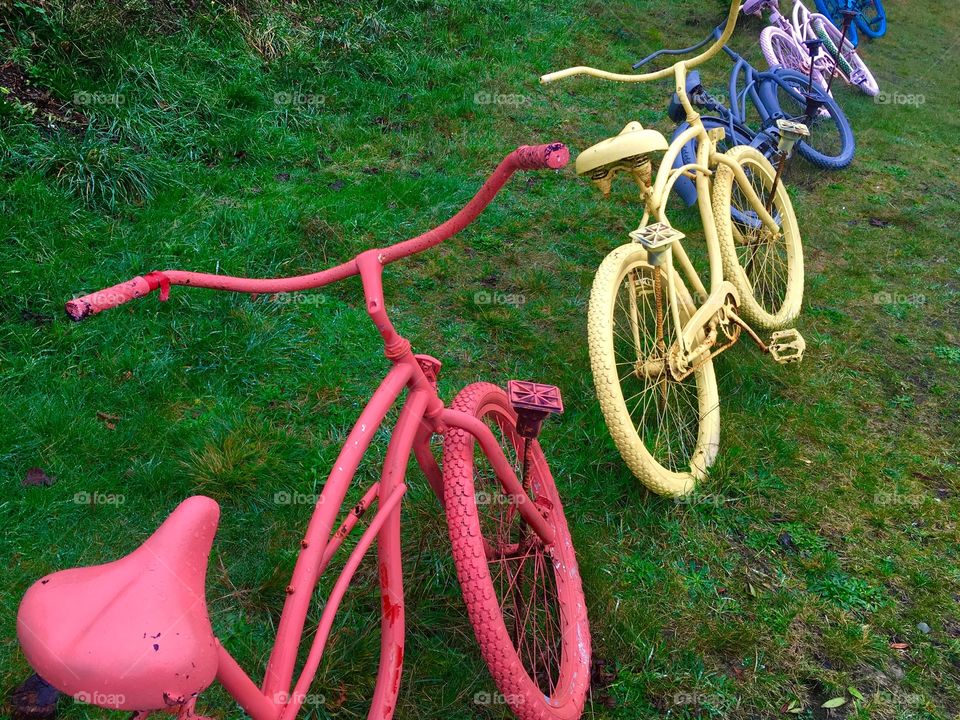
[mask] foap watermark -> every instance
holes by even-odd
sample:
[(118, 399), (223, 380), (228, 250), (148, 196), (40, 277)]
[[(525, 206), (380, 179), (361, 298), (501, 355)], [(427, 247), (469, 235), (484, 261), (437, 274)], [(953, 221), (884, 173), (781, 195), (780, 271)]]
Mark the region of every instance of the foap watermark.
[(125, 496), (121, 494), (107, 493), (96, 491), (92, 492), (82, 491), (75, 494), (73, 500), (76, 504), (87, 505), (113, 505), (118, 506), (125, 504)]
[(526, 303), (525, 295), (516, 293), (493, 292), (484, 290), (474, 293), (473, 300), (476, 305), (503, 305), (515, 307), (520, 307)]
[(275, 93), (273, 97), (274, 104), (280, 106), (309, 107), (318, 107), (326, 104), (326, 96), (318, 94), (305, 93), (297, 91), (284, 91)]
[(306, 293), (293, 292), (289, 293), (278, 293), (272, 294), (267, 297), (267, 301), (273, 303), (281, 305), (306, 306), (315, 306), (324, 305), (327, 301), (326, 295), (318, 293)]
[(504, 705), (515, 707), (522, 705), (525, 698), (519, 694), (504, 694), (497, 692), (490, 692), (482, 691), (474, 694), (474, 704), (483, 706)]
[(674, 498), (675, 504), (692, 506), (711, 505), (716, 507), (720, 507), (726, 502), (726, 498), (718, 494), (709, 494), (693, 492), (685, 495)]
[(274, 694), (274, 702), (279, 705), (286, 705), (294, 702), (300, 706), (319, 705), (324, 705), (326, 702), (326, 698), (323, 694), (311, 693), (304, 694), (302, 693), (290, 693), (281, 691)]
[(895, 699), (904, 707), (919, 708), (925, 706), (927, 702), (923, 695), (912, 693), (907, 693)]
[(115, 708), (126, 703), (126, 697), (122, 694), (104, 693), (97, 691), (90, 692), (84, 691), (80, 691), (72, 696), (75, 701), (110, 708)]
[(477, 105), (493, 105), (522, 106), (531, 103), (531, 99), (525, 95), (519, 94), (511, 94), (493, 93), (486, 91), (479, 91), (474, 94), (473, 100)]
[(873, 294), (873, 304), (878, 305), (888, 305), (892, 304), (901, 305), (927, 305), (927, 298), (924, 294), (914, 293), (904, 293), (896, 292), (882, 291)]
[(119, 106), (125, 104), (125, 95), (118, 93), (107, 93), (80, 91), (73, 92), (73, 103), (78, 106)]
[(715, 693), (705, 693), (696, 691), (690, 692), (678, 692), (674, 694), (672, 699), (674, 706), (709, 706), (717, 708), (723, 706), (724, 702), (723, 697)]
[[(476, 505), (482, 507), (514, 504), (516, 499), (498, 492), (476, 491), (475, 498)], [(518, 499), (522, 502), (525, 496), (522, 496)]]
[(901, 494), (894, 490), (891, 492), (879, 492), (875, 494), (874, 499), (875, 504), (881, 506), (892, 506), (909, 505), (916, 507), (923, 503), (923, 495), (913, 493)]
[(273, 500), (274, 504), (286, 506), (295, 505), (316, 505), (323, 502), (323, 496), (316, 494), (302, 493), (295, 491), (282, 491), (274, 492)]
[(891, 92), (881, 91), (875, 98), (875, 103), (882, 105), (893, 105), (918, 107), (926, 102), (925, 96), (921, 94), (911, 94), (896, 92)]
[(899, 695), (886, 690), (879, 690), (867, 696), (870, 699), (885, 703), (902, 708), (923, 708), (927, 703), (926, 699), (922, 695), (914, 693), (908, 693)]

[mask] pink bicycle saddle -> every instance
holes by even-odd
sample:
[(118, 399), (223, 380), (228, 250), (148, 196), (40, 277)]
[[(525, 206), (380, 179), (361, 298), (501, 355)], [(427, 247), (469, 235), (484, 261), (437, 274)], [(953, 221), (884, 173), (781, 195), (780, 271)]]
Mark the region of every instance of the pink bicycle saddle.
[(196, 495), (181, 503), (148, 540), (131, 554), (108, 564), (60, 571), (39, 580), (26, 592), (18, 611), (17, 632), (27, 660), (43, 679), (78, 700), (113, 709), (146, 711), (175, 708), (190, 700), (211, 684), (217, 672), (217, 645), (208, 616), (205, 599), (205, 580), (208, 558), (219, 521), (219, 506), (212, 499)]

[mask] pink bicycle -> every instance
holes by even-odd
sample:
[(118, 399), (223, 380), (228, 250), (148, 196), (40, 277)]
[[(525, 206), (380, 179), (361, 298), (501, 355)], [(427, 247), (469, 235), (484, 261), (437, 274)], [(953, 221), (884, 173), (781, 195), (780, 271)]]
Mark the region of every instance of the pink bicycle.
[[(103, 565), (63, 570), (40, 579), (26, 592), (18, 612), (18, 636), (29, 663), (48, 683), (80, 700), (111, 709), (134, 711), (138, 720), (160, 711), (195, 719), (197, 696), (217, 679), (254, 720), (293, 720), (301, 709), (320, 664), (336, 613), (358, 566), (376, 538), (382, 605), (380, 663), (368, 718), (385, 720), (394, 716), (404, 653), (404, 604), (401, 566), (400, 503), (407, 489), (404, 472), (413, 455), (445, 510), (457, 573), (482, 655), (505, 701), (521, 720), (572, 720), (581, 717), (589, 680), (590, 634), (579, 572), (558, 491), (537, 438), (544, 418), (563, 409), (557, 388), (512, 380), (506, 392), (493, 384), (477, 383), (462, 389), (448, 409), (437, 394), (438, 359), (414, 352), (388, 319), (382, 284), (383, 267), (442, 243), (474, 220), (517, 169), (558, 169), (568, 163), (569, 153), (562, 144), (520, 147), (506, 157), (470, 202), (453, 217), (427, 233), (389, 247), (365, 251), (347, 263), (317, 273), (290, 278), (252, 279), (179, 271), (154, 272), (67, 303), (67, 312), (75, 321), (158, 290), (165, 301), (173, 284), (245, 293), (285, 293), (318, 288), (359, 274), (368, 313), (383, 339), (391, 368), (354, 426), (331, 472), (305, 532), (262, 685), (257, 686), (214, 635), (205, 602), (205, 573), (220, 513), (214, 500), (197, 495), (182, 502), (147, 541), (130, 555)], [(405, 388), (407, 392), (389, 443), (381, 476), (337, 525), (349, 485), (376, 432)], [(332, 558), (375, 501), (377, 506), (323, 604), (322, 616), (295, 683), (294, 675), (311, 599)], [(433, 435), (443, 435), (442, 470), (428, 444)]]

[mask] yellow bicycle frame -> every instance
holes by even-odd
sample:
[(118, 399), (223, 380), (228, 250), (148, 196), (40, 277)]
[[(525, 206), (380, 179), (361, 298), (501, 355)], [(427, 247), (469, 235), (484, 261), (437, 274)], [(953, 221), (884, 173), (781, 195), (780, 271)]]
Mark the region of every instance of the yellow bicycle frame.
[[(584, 66), (573, 67), (544, 75), (539, 80), (543, 84), (578, 75), (586, 75), (617, 82), (640, 83), (675, 77), (677, 95), (685, 111), (689, 128), (671, 142), (660, 164), (652, 190), (645, 193), (645, 210), (639, 228), (631, 236), (635, 237), (647, 227), (651, 216), (668, 227), (672, 227), (666, 216), (666, 204), (674, 184), (683, 175), (694, 176), (708, 251), (710, 274), (710, 290), (709, 294), (681, 244), (682, 234), (676, 232), (676, 239), (665, 248), (655, 253), (663, 257), (651, 258), (651, 263), (664, 265), (677, 342), (683, 352), (690, 352), (704, 336), (704, 328), (731, 299), (734, 308), (740, 301), (734, 285), (724, 279), (722, 258), (711, 200), (710, 177), (714, 174), (711, 168), (723, 163), (732, 171), (741, 190), (755, 207), (759, 218), (771, 232), (780, 233), (780, 227), (765, 207), (740, 165), (715, 149), (717, 144), (723, 138), (722, 131), (706, 131), (699, 114), (689, 99), (686, 88), (688, 71), (710, 60), (722, 49), (734, 32), (740, 11), (740, 0), (732, 1), (724, 32), (707, 50), (691, 59), (681, 61), (661, 70), (644, 74), (619, 74)], [(673, 270), (674, 255), (697, 297), (699, 308), (685, 323), (681, 321)], [(697, 162), (674, 169), (673, 165), (682, 148), (694, 138), (698, 143)], [(731, 318), (750, 333), (751, 337), (763, 347), (758, 336), (736, 315)]]

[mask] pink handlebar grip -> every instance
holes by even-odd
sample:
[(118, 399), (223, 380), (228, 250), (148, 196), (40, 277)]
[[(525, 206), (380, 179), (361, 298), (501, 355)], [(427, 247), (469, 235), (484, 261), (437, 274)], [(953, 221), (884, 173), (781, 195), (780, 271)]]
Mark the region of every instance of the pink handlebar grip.
[(524, 146), (518, 147), (514, 154), (518, 169), (558, 169), (564, 167), (569, 161), (570, 154), (566, 146), (561, 143), (551, 143), (537, 146)]
[(89, 316), (120, 305), (143, 296), (160, 287), (162, 279), (157, 275), (140, 276), (128, 281), (67, 302), (65, 306), (66, 313), (73, 321), (79, 321)]

